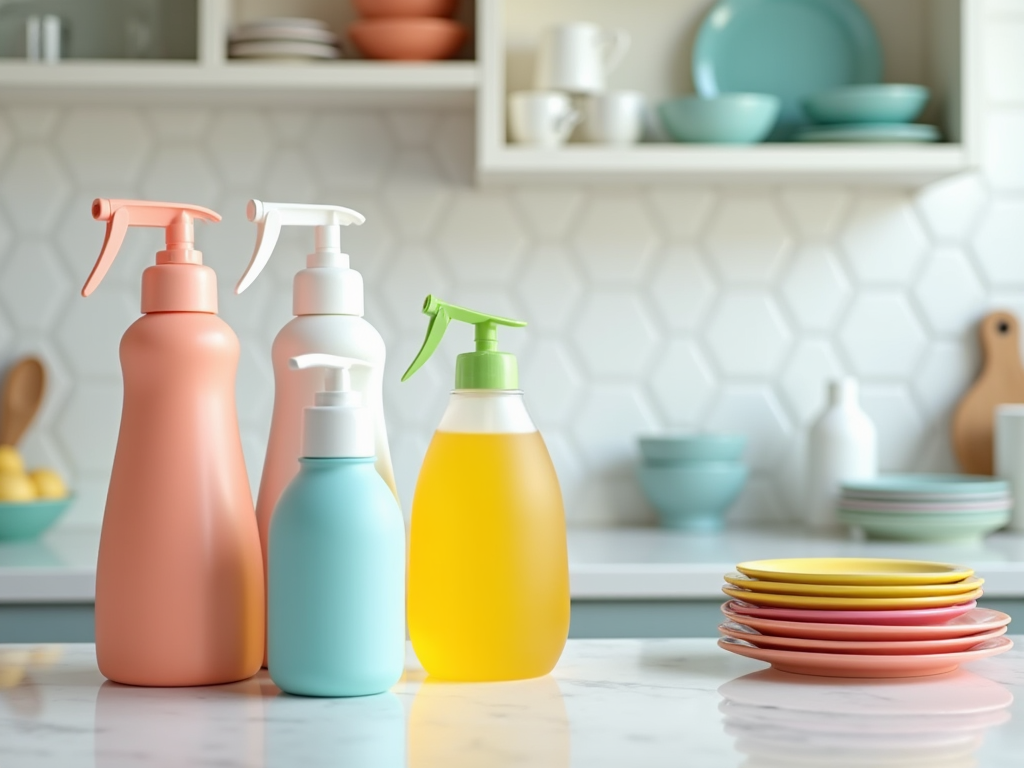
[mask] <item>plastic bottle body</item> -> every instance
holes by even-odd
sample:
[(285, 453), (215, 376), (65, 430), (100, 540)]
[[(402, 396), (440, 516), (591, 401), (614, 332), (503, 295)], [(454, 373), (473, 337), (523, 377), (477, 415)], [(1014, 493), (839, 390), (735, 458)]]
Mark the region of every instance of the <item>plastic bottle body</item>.
[(405, 665), (405, 530), (402, 514), (390, 490), (373, 467), (373, 458), (301, 459), (301, 470), (282, 495), (273, 517), (270, 537), (268, 599), (268, 646), (270, 675), (276, 684), (286, 692), (314, 696), (361, 696), (384, 692), (399, 680)]
[(844, 481), (871, 479), (877, 474), (877, 451), (875, 426), (858, 405), (856, 383), (850, 379), (830, 385), (830, 404), (812, 427), (809, 438), (807, 487), (808, 521), (811, 527), (824, 530), (842, 527), (835, 506), (841, 485)]
[(443, 679), (473, 681), (525, 679), (550, 673), (561, 654), (568, 633), (570, 608), (564, 511), (557, 477), (543, 440), (527, 414), (520, 391), (454, 391), (444, 418), (428, 449), (419, 477), (413, 502), (410, 542), (408, 612), (409, 631), (416, 654), (430, 675)]
[(354, 369), (352, 373), (353, 389), (361, 393), (365, 407), (371, 412), (376, 428), (376, 469), (397, 498), (383, 411), (383, 378), (385, 359), (385, 346), (380, 334), (360, 315), (301, 315), (294, 318), (281, 329), (271, 347), (275, 382), (275, 397), (267, 450), (256, 505), (256, 512), (264, 561), (266, 567), (271, 519), (281, 494), (298, 472), (301, 449), (302, 417), (303, 409), (314, 402), (316, 393), (322, 389), (323, 373), (317, 370), (291, 371), (287, 365), (291, 358), (310, 353), (323, 353), (366, 360), (373, 368)]
[(246, 678), (258, 671), (263, 652), (264, 584), (258, 534), (239, 435), (234, 393), (240, 346), (232, 330), (217, 315), (197, 312), (163, 312), (144, 315), (127, 330), (119, 347), (124, 379), (123, 412), (102, 528), (96, 583), (96, 641), (99, 669), (108, 678), (120, 683), (154, 686), (186, 686), (225, 683)]

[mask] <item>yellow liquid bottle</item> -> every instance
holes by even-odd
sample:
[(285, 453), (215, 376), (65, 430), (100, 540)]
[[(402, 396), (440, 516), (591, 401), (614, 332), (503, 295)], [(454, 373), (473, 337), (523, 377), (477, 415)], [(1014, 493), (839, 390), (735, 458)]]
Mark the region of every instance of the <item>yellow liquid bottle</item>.
[(410, 636), (418, 657), (430, 675), (449, 680), (507, 680), (537, 677), (551, 672), (562, 651), (568, 634), (570, 607), (564, 511), (557, 477), (540, 433), (464, 433), (437, 431), (428, 450), (413, 499), (407, 611)]
[(451, 320), (474, 324), (476, 351), (457, 356), (455, 389), (421, 467), (412, 505), (407, 601), (408, 628), (413, 647), (429, 676), (458, 681), (494, 681), (533, 678), (548, 674), (559, 659), (569, 632), (570, 606), (565, 521), (560, 487), (547, 448), (524, 406), (515, 356), (497, 350), (497, 327), (522, 327), (526, 323), (452, 305), (428, 295), (422, 310), (431, 318), (424, 344), (402, 379), (411, 377), (437, 348)]

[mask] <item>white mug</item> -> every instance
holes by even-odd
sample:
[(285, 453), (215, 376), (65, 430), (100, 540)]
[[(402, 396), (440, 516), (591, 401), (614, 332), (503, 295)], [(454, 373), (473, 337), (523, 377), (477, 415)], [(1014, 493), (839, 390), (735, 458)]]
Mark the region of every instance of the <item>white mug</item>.
[(509, 126), (511, 138), (514, 142), (548, 148), (556, 147), (564, 143), (580, 120), (580, 113), (573, 107), (571, 99), (567, 94), (555, 91), (521, 91), (509, 95)]
[(635, 143), (640, 140), (644, 129), (646, 102), (643, 92), (623, 90), (590, 95), (584, 98), (582, 108), (583, 119), (582, 126), (582, 137), (585, 141), (615, 145), (626, 145)]
[(1024, 405), (1016, 404), (1004, 404), (996, 406), (994, 445), (995, 473), (998, 477), (1009, 481), (1013, 498), (1013, 511), (1008, 528), (1015, 531), (1024, 531)]
[(605, 29), (590, 22), (574, 22), (550, 27), (545, 34), (538, 51), (535, 72), (535, 88), (542, 90), (561, 90), (578, 94), (597, 93), (605, 89), (606, 76), (622, 62), (630, 46), (631, 38), (624, 29)]

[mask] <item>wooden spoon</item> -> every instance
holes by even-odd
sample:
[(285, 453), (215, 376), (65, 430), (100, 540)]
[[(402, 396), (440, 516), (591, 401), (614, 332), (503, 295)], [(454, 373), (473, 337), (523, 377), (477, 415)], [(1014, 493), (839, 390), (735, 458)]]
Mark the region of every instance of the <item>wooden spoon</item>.
[(46, 383), (46, 374), (42, 362), (36, 358), (28, 357), (16, 363), (9, 372), (0, 399), (0, 444), (16, 445), (32, 422), (40, 406), (44, 396)]

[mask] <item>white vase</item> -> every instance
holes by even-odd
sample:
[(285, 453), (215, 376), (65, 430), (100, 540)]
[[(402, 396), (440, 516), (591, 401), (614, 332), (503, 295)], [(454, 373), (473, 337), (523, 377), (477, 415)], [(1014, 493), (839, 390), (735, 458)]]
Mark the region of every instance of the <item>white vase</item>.
[(834, 529), (840, 527), (836, 506), (841, 483), (847, 481), (869, 479), (877, 475), (877, 442), (875, 426), (859, 406), (857, 381), (847, 378), (829, 382), (829, 404), (811, 428), (808, 451), (806, 511), (808, 524), (815, 529)]

